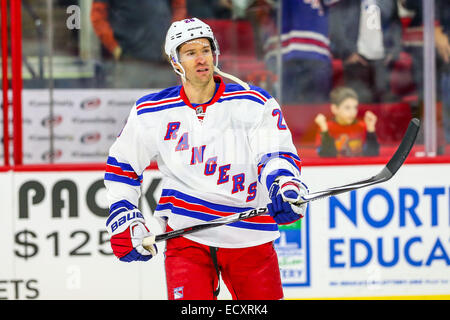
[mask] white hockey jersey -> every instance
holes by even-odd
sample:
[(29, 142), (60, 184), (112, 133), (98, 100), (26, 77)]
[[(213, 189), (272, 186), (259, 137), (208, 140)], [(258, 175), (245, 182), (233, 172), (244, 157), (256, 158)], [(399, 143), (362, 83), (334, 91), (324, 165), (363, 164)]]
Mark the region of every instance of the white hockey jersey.
[[(269, 203), (267, 188), (277, 176), (283, 174), (300, 176), (300, 161), (289, 130), (283, 118), (280, 106), (266, 91), (254, 86), (247, 90), (236, 84), (225, 84), (220, 77), (215, 77), (217, 88), (212, 100), (205, 104), (194, 106), (189, 102), (182, 86), (173, 87), (140, 98), (132, 109), (125, 126), (110, 150), (105, 175), (105, 183), (109, 205), (125, 199), (137, 207), (143, 172), (152, 160), (156, 159), (159, 169), (164, 175), (161, 195), (155, 213), (155, 217), (164, 217), (171, 229), (179, 229), (250, 209), (265, 206)], [(269, 214), (227, 225), (190, 234), (184, 237), (209, 246), (236, 248), (253, 246), (274, 240), (279, 236), (278, 226)]]

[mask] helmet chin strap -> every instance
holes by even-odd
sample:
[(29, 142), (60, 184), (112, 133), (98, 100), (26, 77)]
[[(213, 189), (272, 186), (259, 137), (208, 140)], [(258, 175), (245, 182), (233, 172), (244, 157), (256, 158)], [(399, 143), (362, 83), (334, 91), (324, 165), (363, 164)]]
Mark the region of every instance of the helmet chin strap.
[[(245, 88), (246, 90), (250, 90), (250, 86), (245, 82), (238, 78), (230, 74), (226, 73), (222, 71), (218, 68), (218, 55), (216, 52), (216, 60), (214, 68), (214, 71), (221, 76), (229, 79), (239, 84)], [(184, 69), (180, 63), (178, 63), (178, 67), (175, 66), (174, 63), (173, 59), (171, 57), (170, 61), (173, 68), (176, 74), (177, 73), (181, 78), (183, 83), (187, 82), (186, 81), (186, 74)], [(183, 71), (181, 72), (176, 68), (179, 68)], [(178, 61), (178, 58), (175, 59)]]
[[(178, 67), (175, 66), (173, 60), (171, 59), (170, 58), (170, 62), (176, 74), (178, 74), (181, 78), (183, 83), (185, 83), (186, 82), (185, 71), (181, 64), (179, 63), (178, 62)], [(181, 73), (178, 69), (179, 67), (182, 71)]]
[(229, 79), (239, 84), (245, 88), (246, 90), (250, 90), (250, 86), (246, 83), (238, 78), (230, 74), (226, 73), (222, 71), (216, 66), (215, 65), (214, 70), (215, 72), (221, 76)]

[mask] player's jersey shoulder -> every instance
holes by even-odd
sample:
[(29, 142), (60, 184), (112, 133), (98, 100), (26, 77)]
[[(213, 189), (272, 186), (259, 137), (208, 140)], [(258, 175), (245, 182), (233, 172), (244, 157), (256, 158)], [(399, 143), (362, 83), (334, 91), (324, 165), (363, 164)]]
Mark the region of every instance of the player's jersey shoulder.
[(225, 90), (222, 96), (221, 100), (244, 99), (255, 102), (259, 104), (264, 105), (268, 100), (273, 97), (265, 90), (259, 87), (251, 85), (249, 90), (238, 84), (228, 83), (225, 88)]
[(137, 100), (136, 105), (139, 105), (146, 102), (153, 102), (163, 100), (168, 98), (172, 98), (176, 97), (180, 95), (180, 92), (181, 86), (174, 86), (161, 90), (161, 91), (148, 94), (142, 97)]
[(157, 92), (146, 95), (140, 98), (136, 102), (136, 110), (138, 115), (140, 115), (148, 113), (152, 113), (185, 105), (180, 95), (181, 86), (173, 86), (175, 87), (170, 87)]

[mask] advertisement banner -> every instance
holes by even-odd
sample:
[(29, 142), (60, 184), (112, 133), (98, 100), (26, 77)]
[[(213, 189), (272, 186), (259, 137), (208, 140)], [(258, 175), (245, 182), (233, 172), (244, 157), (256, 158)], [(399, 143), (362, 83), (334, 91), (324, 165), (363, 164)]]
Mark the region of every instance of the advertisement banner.
[(309, 240), (309, 211), (308, 208), (305, 218), (288, 225), (280, 225), (280, 238), (275, 241), (275, 248), (277, 252), (280, 270), (283, 286), (287, 287), (292, 286), (310, 286), (309, 249), (310, 251)]
[[(411, 164), (403, 166), (391, 181), (310, 203), (306, 217), (296, 223), (280, 227), (281, 237), (275, 242), (286, 299), (319, 298), (345, 298), (440, 295), (450, 296), (450, 164)], [(108, 213), (102, 171), (0, 172), (0, 184), (5, 187), (0, 194), (0, 200), (4, 206), (0, 218), (0, 299), (167, 299), (164, 266), (164, 243), (158, 243), (159, 254), (147, 263), (122, 263), (113, 256), (105, 226)], [(315, 191), (360, 180), (376, 174), (383, 166), (349, 166), (303, 167), (303, 179), (311, 191)], [(148, 169), (144, 174), (140, 207), (152, 232), (158, 234), (163, 232), (162, 227), (152, 216), (161, 192), (162, 175), (157, 171)], [(226, 286), (222, 283), (219, 299), (231, 299)]]
[[(123, 263), (113, 256), (105, 224), (108, 213), (103, 182), (103, 171), (94, 172), (19, 172), (2, 174), (2, 185), (9, 183), (12, 187), (10, 192), (1, 195), (3, 203), (10, 203), (9, 210), (1, 213), (0, 236), (3, 244), (0, 250), (0, 299), (166, 299), (165, 278), (162, 253), (153, 258), (151, 263)], [(144, 215), (151, 230), (156, 233), (162, 232), (159, 224), (149, 214), (148, 208), (154, 203), (152, 190), (156, 190), (160, 180), (157, 171), (152, 171), (146, 178), (146, 183), (143, 187), (144, 193), (143, 202), (150, 201), (142, 204)], [(158, 246), (162, 251), (165, 246)]]
[[(306, 265), (310, 265), (311, 280), (309, 287), (285, 287), (286, 296), (294, 298), (309, 297), (370, 297), (450, 294), (450, 203), (449, 164), (417, 165), (404, 165), (395, 176), (388, 182), (310, 203), (308, 215), (310, 252)], [(314, 191), (354, 182), (378, 173), (383, 166), (337, 166), (333, 167), (305, 167), (302, 172), (305, 183)]]
[[(150, 90), (138, 89), (130, 90), (118, 89), (114, 90), (106, 89), (57, 89), (53, 91), (53, 115), (50, 114), (50, 97), (47, 89), (29, 89), (23, 91), (23, 163), (30, 164), (49, 163), (51, 159), (55, 163), (103, 162), (107, 157), (109, 148), (126, 122), (128, 115), (136, 100), (144, 95), (154, 92)], [(50, 147), (50, 136), (53, 136), (53, 151)], [(51, 133), (51, 125), (53, 125), (53, 129)]]

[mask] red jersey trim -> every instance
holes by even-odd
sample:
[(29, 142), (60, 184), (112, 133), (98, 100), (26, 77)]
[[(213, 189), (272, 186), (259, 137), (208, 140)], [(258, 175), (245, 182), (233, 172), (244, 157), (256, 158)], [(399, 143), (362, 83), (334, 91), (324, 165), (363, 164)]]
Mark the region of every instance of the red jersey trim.
[(208, 103), (197, 105), (197, 107), (193, 107), (188, 98), (185, 92), (184, 87), (184, 86), (181, 87), (180, 92), (180, 96), (184, 103), (188, 106), (194, 110), (199, 107), (203, 107), (205, 112), (207, 107), (217, 102), (220, 98), (224, 92), (226, 87), (221, 77), (217, 76), (213, 76), (216, 83), (218, 82), (220, 83), (219, 87), (217, 91), (209, 103)]

